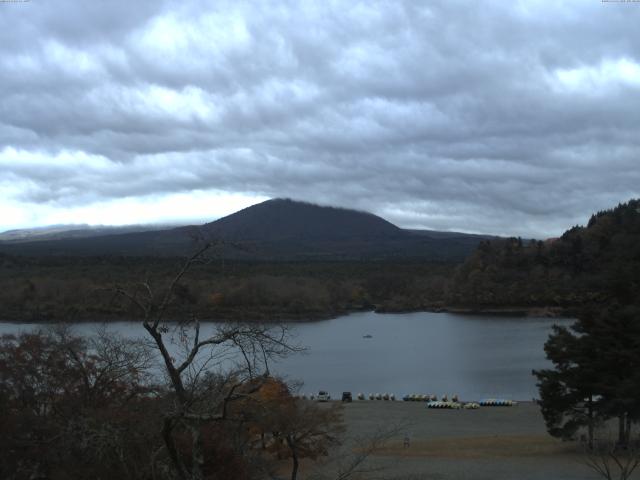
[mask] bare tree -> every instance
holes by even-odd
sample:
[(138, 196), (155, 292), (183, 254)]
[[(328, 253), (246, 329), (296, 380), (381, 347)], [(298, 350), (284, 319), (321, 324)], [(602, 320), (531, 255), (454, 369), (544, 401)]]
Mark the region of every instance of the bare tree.
[[(156, 292), (148, 280), (131, 288), (117, 287), (116, 292), (128, 299), (140, 310), (142, 317), (142, 326), (151, 338), (161, 357), (164, 370), (168, 378), (174, 401), (164, 416), (162, 431), (164, 447), (174, 469), (180, 479), (199, 480), (204, 478), (204, 454), (202, 432), (204, 425), (230, 420), (230, 404), (247, 397), (259, 390), (261, 383), (260, 379), (268, 376), (270, 360), (301, 350), (291, 345), (289, 330), (284, 326), (273, 327), (255, 324), (220, 324), (210, 333), (202, 336), (200, 320), (193, 312), (188, 319), (172, 324), (166, 320), (168, 308), (175, 299), (185, 275), (196, 264), (206, 260), (205, 254), (214, 246), (208, 242), (186, 260), (178, 272), (164, 289)], [(189, 436), (189, 457), (180, 449), (176, 440), (183, 431)], [(216, 382), (203, 381), (212, 367), (220, 374)], [(177, 346), (181, 354), (174, 357), (171, 350)]]
[(585, 449), (585, 458), (584, 463), (603, 478), (607, 480), (628, 480), (640, 464), (640, 445), (636, 442), (632, 442), (623, 447), (619, 443), (611, 441), (605, 442), (596, 442), (593, 447)]
[(329, 449), (340, 444), (340, 436), (344, 431), (341, 407), (337, 405), (321, 407), (310, 401), (295, 399), (281, 410), (276, 425), (275, 438), (285, 444), (292, 462), (290, 479), (294, 480), (298, 479), (299, 463), (301, 458), (307, 458), (316, 459), (322, 456), (329, 456)]
[(347, 447), (347, 451), (333, 453), (332, 458), (324, 467), (324, 473), (320, 472), (313, 476), (311, 480), (349, 480), (364, 479), (368, 480), (387, 479), (387, 467), (372, 464), (371, 457), (378, 451), (384, 448), (391, 441), (399, 437), (400, 433), (406, 429), (406, 424), (402, 423), (379, 428), (370, 435), (362, 436), (347, 439), (343, 442)]

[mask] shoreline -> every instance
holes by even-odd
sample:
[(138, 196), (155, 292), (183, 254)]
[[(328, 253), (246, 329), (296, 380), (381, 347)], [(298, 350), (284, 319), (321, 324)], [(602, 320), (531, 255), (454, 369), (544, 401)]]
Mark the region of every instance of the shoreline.
[[(326, 321), (353, 314), (370, 312), (378, 314), (443, 313), (474, 316), (479, 315), (509, 316), (523, 318), (531, 317), (542, 318), (571, 318), (571, 312), (569, 308), (548, 306), (544, 307), (499, 306), (491, 307), (455, 306), (426, 306), (419, 308), (388, 308), (382, 305), (371, 305), (366, 308), (340, 309), (329, 312), (311, 312), (292, 314), (288, 312), (269, 312), (247, 311), (229, 315), (211, 316), (207, 315), (200, 318), (200, 322), (241, 323), (289, 323), (294, 324)], [(87, 318), (70, 318), (66, 319), (50, 318), (0, 318), (0, 323), (25, 324), (55, 324), (62, 323), (77, 324), (97, 322), (106, 323), (129, 322), (138, 322), (142, 319), (101, 313)], [(171, 320), (172, 323), (180, 320)]]

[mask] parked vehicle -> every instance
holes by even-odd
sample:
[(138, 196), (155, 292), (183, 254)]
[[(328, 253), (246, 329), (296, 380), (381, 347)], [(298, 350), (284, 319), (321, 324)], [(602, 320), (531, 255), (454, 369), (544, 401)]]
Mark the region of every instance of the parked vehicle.
[(317, 401), (320, 402), (325, 402), (329, 401), (331, 397), (330, 396), (328, 392), (324, 391), (319, 391), (318, 395), (317, 396)]
[(343, 392), (342, 395), (342, 402), (352, 402), (352, 393), (350, 392)]

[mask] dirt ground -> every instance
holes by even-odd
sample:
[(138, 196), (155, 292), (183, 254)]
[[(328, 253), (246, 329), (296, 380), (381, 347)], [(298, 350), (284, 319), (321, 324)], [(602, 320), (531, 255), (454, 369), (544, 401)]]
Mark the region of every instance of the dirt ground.
[[(542, 417), (536, 405), (526, 402), (513, 407), (482, 407), (477, 410), (441, 410), (427, 409), (425, 403), (372, 401), (356, 401), (343, 407), (348, 439), (337, 454), (343, 465), (349, 462), (349, 457), (367, 449), (368, 441), (381, 431), (393, 431), (386, 442), (369, 456), (365, 468), (371, 470), (356, 478), (368, 479), (453, 480), (469, 479), (480, 480), (589, 480), (602, 478), (585, 465), (585, 457), (579, 444), (559, 441), (547, 435)], [(333, 461), (322, 467), (305, 466), (306, 478), (310, 479), (323, 474), (333, 479), (338, 468)]]

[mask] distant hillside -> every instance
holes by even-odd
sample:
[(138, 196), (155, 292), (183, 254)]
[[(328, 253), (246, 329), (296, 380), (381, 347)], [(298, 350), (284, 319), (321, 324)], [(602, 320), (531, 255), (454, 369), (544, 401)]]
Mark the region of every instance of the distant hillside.
[(43, 227), (9, 230), (0, 233), (0, 242), (27, 242), (49, 240), (56, 240), (74, 238), (86, 238), (109, 235), (137, 232), (163, 230), (169, 227), (166, 225), (136, 225), (114, 226), (103, 225), (95, 226), (84, 224), (73, 224), (71, 225), (55, 225)]
[(38, 241), (0, 242), (0, 252), (32, 256), (51, 255), (91, 256), (104, 255), (137, 256), (183, 256), (193, 251), (200, 240), (224, 239), (229, 245), (224, 248), (223, 254), (226, 258), (259, 260), (374, 260), (415, 258), (437, 261), (462, 261), (484, 239), (489, 237), (450, 232), (433, 232), (404, 230), (373, 214), (340, 208), (322, 206), (285, 199), (274, 199), (249, 207), (209, 224), (153, 231), (92, 235), (81, 239), (77, 233), (69, 232), (65, 238), (42, 239)]
[(560, 238), (547, 241), (524, 241), (514, 238), (483, 242), (458, 270), (449, 292), (447, 302), (454, 305), (465, 305), (473, 307), (518, 306), (532, 307), (540, 306), (579, 307), (587, 304), (606, 302), (615, 299), (628, 303), (640, 301), (640, 200), (631, 200), (612, 209), (596, 213), (590, 219), (586, 227), (574, 227), (564, 233)]

